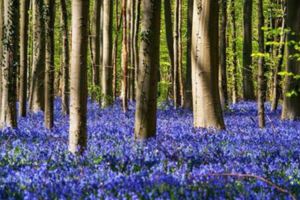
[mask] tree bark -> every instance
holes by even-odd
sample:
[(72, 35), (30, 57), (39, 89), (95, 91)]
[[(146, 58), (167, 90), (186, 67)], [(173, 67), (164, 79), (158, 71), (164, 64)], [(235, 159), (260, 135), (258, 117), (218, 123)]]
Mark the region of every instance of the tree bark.
[(258, 62), (258, 111), (259, 127), (264, 129), (265, 125), (265, 111), (264, 104), (266, 91), (264, 90), (265, 82), (265, 75), (264, 77), (265, 71), (265, 62), (264, 55), (265, 51), (264, 38), (264, 33), (263, 29), (264, 25), (263, 3), (263, 0), (259, 0), (258, 3), (258, 14), (259, 18), (258, 27), (259, 49), (259, 54), (260, 54)]
[(133, 43), (134, 52), (136, 53), (134, 53), (135, 77), (135, 85), (137, 88), (137, 83), (139, 63), (139, 57), (138, 53), (139, 51), (138, 46), (139, 34), (140, 18), (140, 12), (141, 0), (133, 0), (136, 2), (135, 11), (134, 29), (134, 39)]
[(113, 0), (103, 0), (103, 61), (102, 82), (102, 90), (104, 98), (102, 102), (102, 106), (105, 108), (111, 105), (113, 101), (112, 102), (113, 97), (112, 82), (113, 71), (112, 67), (112, 32), (113, 22), (112, 24), (113, 16)]
[(221, 15), (220, 44), (220, 49), (219, 47), (220, 52), (220, 56), (219, 75), (219, 82), (220, 96), (222, 108), (224, 109), (227, 107), (228, 103), (228, 99), (227, 80), (227, 54), (226, 50), (227, 46), (227, 41), (226, 37), (227, 31), (227, 0), (221, 0), (221, 9), (222, 11)]
[(89, 0), (72, 0), (72, 46), (71, 63), (70, 96), (70, 119), (69, 142), (69, 151), (73, 153), (82, 153), (86, 149), (87, 143), (86, 123), (87, 117), (86, 118), (87, 106), (87, 58), (88, 38), (88, 34), (89, 4)]
[(54, 116), (53, 118), (54, 112), (54, 78), (55, 74), (54, 59), (54, 34), (55, 12), (55, 0), (45, 0), (45, 25), (46, 47), (46, 56), (45, 63), (46, 61), (45, 74), (45, 116), (44, 114), (45, 120), (44, 118), (46, 128), (50, 129), (53, 127), (54, 123)]
[(237, 103), (238, 97), (237, 73), (238, 73), (237, 69), (238, 65), (237, 50), (237, 41), (236, 43), (237, 37), (237, 30), (236, 21), (235, 4), (235, 0), (231, 0), (231, 9), (232, 27), (232, 42), (233, 60), (233, 66), (232, 79), (233, 83), (232, 94), (232, 103), (235, 104)]
[(2, 79), (2, 72), (3, 56), (3, 45), (4, 31), (3, 33), (4, 25), (4, 0), (0, 0), (0, 65), (1, 63), (0, 72), (0, 112), (1, 114), (2, 104), (2, 92), (3, 88)]
[(45, 65), (45, 34), (44, 30), (43, 9), (44, 4), (42, 0), (33, 0), (33, 55), (32, 74), (30, 90), (30, 110), (34, 112), (38, 112), (39, 111), (44, 110), (44, 99)]
[(255, 100), (252, 69), (252, 16), (253, 0), (244, 0), (244, 17), (243, 15), (244, 21), (244, 33), (243, 54), (243, 71), (242, 69), (243, 77), (243, 96), (244, 100)]
[(62, 36), (63, 34), (62, 41), (62, 59), (63, 63), (62, 70), (62, 92), (61, 90), (62, 96), (62, 112), (66, 115), (70, 114), (69, 113), (69, 69), (70, 71), (69, 64), (69, 58), (70, 60), (69, 51), (69, 37), (68, 32), (69, 34), (68, 21), (68, 15), (66, 3), (66, 0), (60, 0), (61, 6), (61, 22)]
[(225, 127), (223, 119), (218, 86), (218, 69), (219, 65), (218, 56), (218, 35), (218, 1), (204, 0), (194, 0), (192, 39), (192, 74), (193, 102), (194, 126), (197, 128), (209, 128), (224, 129)]
[[(288, 45), (287, 52), (287, 72), (293, 74), (293, 76), (286, 76), (284, 86), (284, 97), (282, 115), (282, 120), (298, 120), (300, 117), (300, 94), (299, 90), (300, 86), (300, 80), (293, 77), (300, 74), (300, 63), (295, 55), (300, 53), (299, 48), (297, 48), (295, 44), (299, 43), (300, 41), (300, 1), (296, 0), (287, 0), (287, 27), (291, 30), (287, 36)], [(293, 92), (297, 93), (294, 95), (287, 95), (287, 93), (291, 93)]]
[(184, 108), (188, 109), (192, 109), (192, 85), (191, 59), (191, 39), (192, 29), (193, 11), (193, 0), (188, 0), (188, 12), (187, 31), (187, 43), (186, 68), (185, 88), (185, 95)]
[(1, 127), (17, 127), (17, 111), (16, 107), (17, 95), (17, 70), (19, 62), (18, 50), (19, 30), (18, 32), (19, 24), (19, 0), (4, 0), (4, 20), (3, 55), (2, 78), (2, 85), (3, 89), (2, 96), (1, 121)]
[(151, 0), (142, 0), (141, 2), (142, 14), (143, 12), (142, 18), (141, 37), (140, 52), (139, 75), (137, 89), (137, 95), (136, 97), (137, 101), (136, 105), (135, 124), (135, 138), (143, 140), (152, 137), (156, 136), (156, 122), (157, 100), (157, 77), (159, 68), (160, 32), (160, 20), (161, 0), (156, 0), (155, 2)]
[(26, 116), (27, 92), (27, 70), (28, 66), (27, 62), (28, 42), (28, 23), (29, 15), (28, 13), (30, 2), (29, 0), (24, 0), (20, 2), (20, 87), (19, 92), (20, 90), (19, 99), (19, 116), (24, 117)]
[(128, 26), (127, 19), (127, 0), (122, 0), (122, 13), (123, 19), (122, 44), (122, 68), (123, 72), (122, 87), (122, 101), (123, 111), (126, 112), (127, 112), (128, 106), (128, 64), (128, 39), (127, 24)]

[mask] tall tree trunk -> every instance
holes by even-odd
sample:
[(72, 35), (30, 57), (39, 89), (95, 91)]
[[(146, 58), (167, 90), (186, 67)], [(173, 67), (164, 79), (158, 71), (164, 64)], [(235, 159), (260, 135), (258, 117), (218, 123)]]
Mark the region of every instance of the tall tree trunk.
[(61, 18), (62, 38), (62, 59), (63, 63), (62, 70), (62, 92), (61, 90), (62, 96), (62, 111), (65, 115), (69, 114), (69, 65), (69, 58), (70, 60), (69, 51), (69, 36), (68, 19), (68, 15), (66, 3), (66, 0), (60, 0), (61, 12)]
[(122, 48), (122, 67), (123, 73), (122, 90), (122, 99), (123, 111), (126, 112), (128, 108), (128, 81), (128, 44), (127, 24), (128, 26), (127, 19), (127, 0), (122, 0), (122, 8), (123, 24), (123, 28)]
[(221, 18), (221, 23), (220, 42), (220, 47), (219, 49), (220, 51), (219, 80), (220, 78), (219, 83), (220, 94), (221, 104), (223, 109), (227, 107), (228, 103), (228, 99), (227, 80), (227, 54), (226, 50), (227, 46), (227, 41), (226, 37), (227, 31), (227, 0), (221, 0), (221, 11), (222, 9)]
[(134, 56), (135, 74), (135, 85), (137, 88), (138, 69), (139, 65), (138, 44), (139, 33), (138, 35), (139, 30), (140, 20), (140, 12), (141, 0), (133, 0), (136, 2), (135, 11), (134, 29), (134, 38), (133, 43), (134, 53), (135, 51)]
[(50, 129), (53, 127), (54, 121), (53, 123), (54, 103), (54, 78), (55, 74), (54, 59), (54, 34), (55, 12), (55, 0), (45, 0), (45, 25), (46, 47), (46, 56), (45, 63), (46, 61), (45, 74), (45, 120), (45, 124), (46, 128)]
[(73, 153), (82, 153), (86, 149), (87, 143), (86, 123), (87, 101), (87, 62), (88, 34), (89, 4), (89, 0), (72, 0), (72, 46), (71, 63), (70, 96), (70, 119), (69, 142), (69, 151)]
[(232, 42), (233, 60), (233, 70), (232, 77), (233, 85), (232, 96), (232, 100), (233, 104), (235, 104), (237, 103), (238, 95), (237, 74), (238, 73), (237, 69), (238, 65), (237, 50), (237, 28), (236, 23), (235, 4), (235, 0), (231, 0), (231, 9), (232, 27)]
[(115, 100), (117, 97), (117, 67), (118, 49), (118, 40), (121, 27), (122, 21), (122, 14), (120, 17), (119, 14), (118, 10), (119, 6), (119, 1), (117, 0), (115, 4), (116, 26), (117, 28), (114, 40), (113, 49), (113, 99)]
[(102, 102), (102, 107), (107, 107), (111, 105), (112, 103), (113, 94), (112, 87), (112, 78), (113, 74), (112, 63), (112, 42), (113, 14), (113, 0), (103, 0), (103, 61), (102, 82), (102, 90), (104, 98)]
[(45, 35), (44, 31), (43, 8), (44, 5), (43, 0), (33, 0), (33, 55), (32, 74), (30, 90), (30, 110), (34, 112), (38, 112), (39, 111), (44, 110), (44, 91), (45, 69)]
[[(101, 14), (100, 16), (101, 8), (101, 0), (95, 0), (94, 3), (94, 8), (93, 15), (91, 31), (92, 30), (91, 40), (91, 44), (92, 48), (91, 47), (92, 63), (92, 75), (93, 73), (92, 79), (92, 83), (94, 88), (99, 88), (100, 86), (100, 79), (99, 81), (100, 75), (100, 28)], [(95, 95), (97, 94), (93, 94), (92, 97), (95, 98)]]
[(259, 49), (259, 52), (261, 56), (259, 56), (258, 65), (258, 109), (259, 127), (264, 129), (265, 125), (265, 113), (264, 104), (266, 91), (264, 90), (265, 82), (265, 75), (264, 77), (265, 71), (265, 61), (264, 56), (263, 56), (265, 52), (264, 37), (264, 33), (263, 29), (264, 25), (263, 3), (263, 0), (259, 0), (258, 3), (258, 14), (259, 18), (258, 27)]
[(20, 90), (19, 99), (19, 116), (24, 117), (26, 116), (27, 92), (27, 66), (28, 66), (27, 62), (28, 42), (28, 23), (29, 15), (28, 13), (30, 2), (29, 0), (24, 0), (20, 2), (20, 87), (19, 92)]
[(18, 52), (18, 44), (19, 36), (18, 32), (19, 18), (19, 0), (4, 0), (4, 26), (3, 55), (2, 78), (2, 84), (3, 90), (2, 97), (1, 120), (1, 127), (17, 127), (17, 113), (16, 107), (17, 95), (16, 91), (17, 71), (19, 61)]
[(139, 75), (137, 89), (137, 95), (136, 97), (137, 101), (136, 105), (135, 124), (135, 138), (143, 140), (156, 135), (156, 122), (157, 100), (157, 77), (159, 68), (160, 30), (160, 20), (161, 0), (156, 0), (155, 2), (151, 0), (142, 0), (141, 5), (143, 14), (142, 19), (140, 52)]
[(278, 74), (282, 69), (282, 64), (283, 66), (285, 47), (286, 35), (285, 31), (286, 25), (286, 20), (285, 16), (286, 12), (286, 7), (285, 2), (281, 2), (283, 9), (283, 16), (281, 20), (281, 28), (280, 41), (279, 39), (280, 44), (278, 50), (278, 55), (277, 55), (279, 58), (274, 70), (272, 90), (272, 100), (271, 110), (272, 112), (276, 111), (278, 107), (281, 90), (280, 84), (281, 80), (281, 78)]
[(218, 55), (218, 1), (204, 0), (194, 0), (192, 39), (192, 72), (193, 94), (194, 126), (198, 128), (209, 128), (224, 129), (225, 127), (223, 119), (218, 86), (218, 68), (219, 66)]
[(243, 52), (243, 71), (242, 69), (243, 75), (243, 96), (244, 100), (255, 100), (252, 69), (252, 16), (253, 0), (244, 0), (244, 17), (243, 15), (244, 21), (244, 34), (243, 39), (244, 37)]
[(191, 59), (191, 39), (192, 29), (193, 11), (193, 0), (188, 0), (188, 12), (187, 31), (187, 46), (186, 65), (186, 69), (185, 88), (185, 95), (184, 108), (191, 109), (192, 107), (192, 85)]
[[(296, 44), (300, 42), (300, 0), (287, 0), (287, 27), (291, 30), (288, 34), (287, 39), (288, 43), (287, 54), (287, 72), (293, 74), (293, 76), (287, 76), (285, 77), (283, 109), (282, 112), (282, 120), (298, 120), (300, 117), (300, 94), (299, 90), (300, 86), (300, 80), (293, 77), (295, 76), (299, 76), (300, 72), (300, 63), (295, 56), (295, 55), (300, 53), (299, 48)], [(289, 93), (292, 95), (287, 95)]]
[(136, 52), (134, 50), (134, 29), (135, 23), (134, 25), (135, 17), (135, 11), (136, 1), (134, 0), (129, 0), (130, 2), (131, 9), (130, 10), (130, 17), (131, 15), (130, 22), (130, 48), (131, 66), (129, 72), (130, 76), (129, 91), (129, 98), (132, 102), (135, 98), (135, 70), (136, 66), (135, 65), (135, 60), (134, 62)]
[(164, 10), (165, 24), (165, 28), (167, 44), (168, 51), (169, 55), (170, 65), (171, 83), (172, 89), (170, 90), (171, 94), (169, 95), (172, 95), (174, 88), (174, 51), (173, 30), (172, 11), (172, 7), (171, 0), (164, 0)]

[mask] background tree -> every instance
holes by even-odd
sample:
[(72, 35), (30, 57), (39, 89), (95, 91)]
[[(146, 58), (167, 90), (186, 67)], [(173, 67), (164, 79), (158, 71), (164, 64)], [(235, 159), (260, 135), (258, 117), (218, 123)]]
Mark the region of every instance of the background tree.
[(103, 0), (103, 60), (102, 81), (102, 90), (104, 98), (102, 102), (102, 107), (106, 107), (112, 104), (113, 93), (112, 88), (112, 71), (113, 73), (112, 66), (112, 43), (113, 13), (113, 0)]
[(287, 72), (293, 75), (286, 76), (285, 80), (284, 91), (284, 97), (282, 115), (282, 119), (287, 120), (294, 120), (299, 119), (300, 115), (300, 103), (299, 105), (300, 99), (299, 91), (300, 85), (300, 80), (294, 77), (300, 74), (300, 63), (297, 56), (300, 53), (298, 45), (300, 41), (300, 1), (296, 0), (287, 0), (287, 26), (290, 30), (287, 37), (288, 42), (287, 55)]
[(219, 68), (218, 56), (218, 1), (202, 0), (194, 0), (192, 43), (192, 75), (193, 97), (194, 125), (195, 127), (224, 129), (225, 128), (223, 120), (222, 111), (220, 103), (218, 84), (218, 66)]
[(127, 14), (127, 0), (122, 0), (122, 16), (123, 20), (122, 43), (122, 68), (123, 72), (122, 85), (122, 101), (123, 111), (126, 112), (128, 108), (128, 34), (127, 27), (128, 23)]
[(4, 22), (3, 53), (2, 76), (2, 86), (3, 90), (2, 94), (2, 98), (1, 119), (0, 117), (2, 127), (17, 127), (17, 112), (16, 107), (17, 95), (16, 91), (17, 73), (17, 69), (19, 64), (18, 49), (19, 34), (18, 30), (19, 20), (19, 0), (4, 0)]
[(84, 151), (87, 145), (86, 121), (87, 103), (87, 62), (88, 34), (89, 4), (89, 0), (72, 0), (72, 43), (71, 64), (70, 95), (70, 119), (69, 142), (69, 148), (70, 152), (75, 153), (80, 153)]
[(236, 14), (235, 9), (236, 11), (235, 4), (235, 0), (231, 0), (231, 13), (232, 37), (232, 48), (233, 58), (232, 63), (233, 67), (232, 80), (233, 84), (232, 93), (232, 103), (235, 104), (237, 103), (238, 99), (238, 82), (237, 78), (238, 72), (238, 67), (237, 42), (237, 29), (236, 18)]
[(244, 10), (243, 14), (244, 22), (244, 33), (243, 38), (244, 40), (243, 49), (243, 96), (244, 100), (253, 100), (255, 99), (254, 88), (253, 80), (252, 67), (252, 17), (253, 1), (251, 0), (244, 0)]
[(140, 58), (137, 89), (136, 103), (135, 126), (135, 139), (144, 139), (155, 136), (156, 132), (156, 121), (157, 99), (157, 84), (158, 76), (157, 78), (160, 62), (159, 64), (160, 34), (160, 20), (161, 0), (154, 1), (150, 0), (141, 0), (141, 6), (143, 15), (142, 16), (141, 35), (140, 52), (139, 56)]
[(33, 26), (32, 24), (33, 30), (33, 57), (32, 70), (30, 90), (30, 97), (29, 102), (30, 110), (34, 112), (38, 112), (39, 111), (44, 110), (44, 99), (45, 65), (45, 37), (43, 13), (43, 9), (44, 5), (43, 0), (32, 0), (33, 6)]
[(45, 120), (45, 124), (46, 128), (50, 129), (53, 127), (54, 113), (54, 75), (55, 71), (54, 62), (54, 34), (55, 12), (55, 0), (45, 0), (45, 8), (44, 6), (45, 14), (45, 33), (46, 43), (45, 72), (45, 116), (44, 114)]

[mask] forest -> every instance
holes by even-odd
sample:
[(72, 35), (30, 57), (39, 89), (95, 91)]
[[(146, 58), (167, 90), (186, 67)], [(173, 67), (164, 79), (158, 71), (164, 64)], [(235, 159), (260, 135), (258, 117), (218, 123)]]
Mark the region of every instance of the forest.
[(129, 200), (178, 199), (300, 199), (300, 0), (20, 0), (0, 0), (0, 199), (124, 199)]

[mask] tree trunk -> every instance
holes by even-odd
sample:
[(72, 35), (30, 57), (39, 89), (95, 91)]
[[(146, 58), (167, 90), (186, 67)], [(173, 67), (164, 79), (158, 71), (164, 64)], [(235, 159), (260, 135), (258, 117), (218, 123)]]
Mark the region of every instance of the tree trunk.
[(28, 42), (28, 23), (29, 15), (28, 13), (30, 2), (29, 0), (24, 0), (20, 2), (20, 87), (19, 92), (20, 90), (19, 99), (19, 116), (24, 117), (26, 116), (27, 92), (27, 66), (28, 66), (27, 62)]
[(194, 0), (192, 39), (192, 72), (193, 102), (194, 126), (198, 128), (209, 128), (224, 129), (225, 127), (223, 119), (218, 86), (218, 66), (219, 68), (218, 54), (218, 1), (204, 0)]
[(220, 42), (220, 49), (219, 47), (220, 52), (219, 79), (220, 79), (219, 82), (220, 96), (222, 108), (224, 109), (227, 107), (228, 103), (228, 99), (227, 80), (227, 51), (226, 53), (227, 43), (226, 37), (227, 31), (227, 0), (221, 0), (221, 11), (222, 9), (221, 18), (221, 23)]
[(82, 153), (86, 149), (87, 143), (86, 123), (87, 101), (87, 58), (88, 38), (88, 34), (89, 4), (89, 0), (72, 0), (72, 46), (71, 63), (70, 96), (70, 119), (69, 142), (69, 148), (70, 152), (75, 153)]
[(155, 2), (151, 0), (142, 0), (141, 6), (143, 15), (142, 16), (141, 38), (140, 51), (139, 75), (137, 89), (137, 95), (136, 97), (137, 101), (136, 105), (135, 124), (135, 138), (143, 140), (156, 135), (156, 121), (157, 99), (157, 77), (159, 68), (160, 38), (160, 20), (161, 0), (156, 0)]
[(238, 92), (237, 77), (237, 73), (238, 73), (237, 69), (238, 65), (237, 50), (237, 28), (236, 23), (235, 4), (235, 0), (231, 0), (231, 8), (232, 26), (232, 42), (233, 60), (233, 66), (232, 79), (233, 83), (232, 96), (232, 103), (235, 104), (237, 103), (238, 97)]
[[(99, 81), (100, 75), (100, 28), (101, 14), (100, 16), (101, 8), (101, 0), (95, 0), (94, 3), (94, 8), (93, 15), (91, 31), (92, 30), (91, 40), (91, 44), (92, 48), (91, 47), (92, 63), (92, 72), (93, 76), (92, 77), (92, 83), (94, 88), (100, 88), (100, 79)], [(93, 94), (92, 96), (95, 100), (95, 96), (98, 94)]]
[(38, 112), (39, 111), (44, 110), (44, 91), (45, 69), (45, 35), (44, 31), (43, 8), (43, 1), (39, 0), (33, 0), (33, 55), (32, 74), (30, 90), (30, 110), (34, 112)]
[(189, 109), (193, 108), (192, 107), (192, 86), (191, 61), (191, 39), (192, 29), (193, 11), (193, 0), (188, 0), (188, 12), (187, 31), (187, 44), (186, 67), (185, 94), (184, 108)]
[(242, 69), (243, 75), (243, 96), (244, 100), (255, 100), (252, 69), (252, 16), (253, 0), (244, 0), (244, 17), (243, 15), (244, 21), (244, 31), (243, 58), (243, 71)]
[(265, 82), (265, 75), (264, 77), (265, 69), (265, 61), (264, 56), (263, 56), (265, 52), (264, 39), (264, 33), (263, 29), (264, 25), (263, 3), (263, 0), (259, 0), (258, 3), (258, 14), (259, 18), (258, 27), (259, 49), (260, 57), (259, 55), (258, 66), (258, 109), (259, 127), (264, 129), (265, 125), (265, 113), (264, 104), (266, 91), (264, 90)]
[(4, 0), (0, 0), (0, 66), (1, 64), (0, 71), (0, 112), (1, 114), (2, 104), (2, 92), (3, 88), (2, 83), (2, 72), (3, 56), (3, 45), (4, 31), (3, 33), (4, 25)]
[(130, 22), (130, 48), (131, 66), (129, 72), (130, 76), (129, 91), (129, 98), (131, 101), (135, 100), (135, 70), (136, 66), (135, 65), (135, 60), (134, 62), (136, 52), (134, 50), (134, 28), (135, 14), (134, 16), (135, 11), (136, 1), (134, 0), (129, 0), (130, 2), (131, 9), (130, 10), (130, 17), (131, 15)]
[(103, 61), (102, 82), (102, 90), (104, 98), (102, 102), (102, 105), (104, 108), (110, 106), (112, 103), (113, 94), (112, 85), (113, 85), (112, 80), (113, 73), (112, 64), (112, 43), (113, 13), (113, 0), (103, 0)]
[(3, 90), (2, 97), (1, 120), (1, 127), (17, 127), (17, 110), (16, 110), (17, 92), (16, 94), (17, 71), (19, 59), (18, 54), (18, 45), (19, 37), (18, 33), (19, 23), (19, 0), (4, 0), (4, 20), (3, 55), (2, 78), (2, 84)]
[(135, 74), (135, 84), (137, 87), (138, 69), (139, 65), (138, 44), (139, 33), (140, 17), (140, 12), (141, 0), (134, 0), (136, 3), (135, 8), (135, 12), (134, 29), (134, 39), (133, 43), (134, 49), (134, 56)]
[[(282, 115), (282, 120), (298, 120), (300, 117), (300, 95), (299, 91), (300, 85), (300, 80), (293, 77), (295, 76), (299, 76), (300, 72), (300, 63), (295, 56), (295, 55), (300, 53), (299, 48), (297, 45), (300, 41), (300, 0), (287, 0), (287, 27), (291, 30), (288, 34), (287, 39), (288, 43), (287, 54), (287, 72), (293, 74), (293, 76), (285, 76), (284, 97)], [(294, 44), (290, 44), (291, 42), (296, 43)]]
[(68, 14), (66, 4), (66, 0), (60, 0), (61, 6), (61, 20), (62, 36), (63, 34), (62, 41), (62, 59), (63, 63), (62, 70), (62, 92), (61, 90), (62, 96), (62, 111), (65, 115), (69, 114), (69, 65), (69, 58), (70, 60), (69, 51), (69, 38), (68, 31), (69, 33), (68, 22)]
[(127, 20), (127, 0), (122, 0), (122, 10), (123, 22), (123, 26), (122, 37), (123, 35), (122, 42), (122, 67), (123, 73), (122, 90), (122, 101), (123, 111), (126, 112), (127, 112), (128, 106), (128, 81), (128, 43), (127, 38), (128, 40), (127, 25), (128, 25)]
[(55, 12), (55, 0), (45, 0), (45, 25), (46, 47), (46, 56), (45, 63), (46, 61), (45, 74), (45, 120), (45, 124), (46, 128), (50, 129), (53, 127), (54, 121), (53, 123), (54, 103), (54, 77), (55, 73), (54, 60), (54, 34)]

